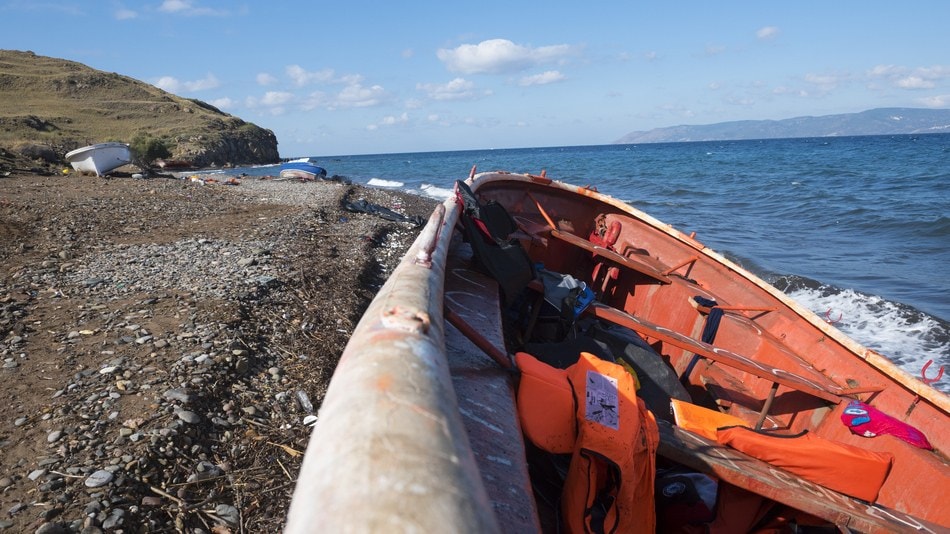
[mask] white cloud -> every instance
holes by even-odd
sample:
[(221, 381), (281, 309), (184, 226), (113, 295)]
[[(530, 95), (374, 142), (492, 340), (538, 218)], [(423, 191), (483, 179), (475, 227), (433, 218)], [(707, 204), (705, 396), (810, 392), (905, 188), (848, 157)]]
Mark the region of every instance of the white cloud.
[(188, 16), (224, 16), (229, 13), (225, 10), (218, 10), (210, 8), (196, 6), (191, 0), (163, 0), (162, 4), (158, 7), (159, 11), (172, 14), (178, 14)]
[(898, 67), (894, 65), (877, 65), (868, 71), (868, 75), (872, 77), (888, 77), (897, 74), (905, 70), (901, 67)]
[(945, 108), (950, 107), (950, 93), (945, 95), (937, 95), (918, 99), (917, 101), (921, 103), (921, 105), (932, 108)]
[(401, 52), (401, 57), (405, 59), (408, 59), (413, 57), (415, 53), (413, 49), (409, 48), (405, 49)]
[(516, 44), (506, 39), (490, 39), (477, 44), (464, 44), (452, 49), (438, 49), (437, 56), (450, 71), (466, 74), (488, 73), (493, 74), (519, 72), (537, 65), (563, 60), (576, 52), (574, 47), (564, 44), (533, 48)]
[(262, 86), (271, 85), (278, 82), (277, 78), (268, 73), (262, 73), (257, 74), (256, 79), (257, 83)]
[(190, 6), (188, 2), (181, 0), (164, 0), (159, 9), (160, 11), (169, 12), (173, 13), (190, 9)]
[(805, 75), (804, 80), (808, 83), (817, 86), (823, 90), (828, 91), (836, 88), (843, 80), (842, 76), (830, 74), (822, 75), (818, 74), (809, 73)]
[(950, 78), (950, 66), (919, 67), (915, 68), (893, 65), (877, 65), (866, 73), (871, 80), (882, 80), (894, 87), (909, 90), (932, 89), (936, 87), (938, 83)]
[(114, 18), (118, 20), (127, 20), (136, 18), (138, 16), (137, 12), (129, 9), (123, 8), (117, 8), (114, 14)]
[(467, 100), (479, 98), (491, 94), (491, 91), (477, 92), (475, 89), (475, 83), (460, 77), (452, 80), (444, 84), (417, 84), (417, 89), (426, 93), (427, 97), (433, 100)]
[(365, 128), (371, 131), (377, 130), (381, 127), (390, 126), (394, 126), (398, 124), (405, 124), (409, 122), (409, 113), (404, 113), (398, 116), (394, 115), (388, 115), (379, 120), (376, 124), (371, 124)]
[(307, 96), (301, 106), (305, 110), (309, 111), (321, 107), (327, 106), (329, 100), (324, 92), (316, 91)]
[(774, 26), (765, 26), (756, 31), (756, 37), (761, 40), (769, 40), (777, 37), (780, 32), (779, 28)]
[(209, 73), (202, 79), (191, 81), (181, 81), (174, 77), (170, 76), (164, 76), (159, 78), (153, 85), (170, 93), (191, 92), (195, 92), (215, 88), (220, 86), (220, 82), (213, 74)]
[(354, 107), (369, 107), (379, 105), (385, 97), (386, 93), (383, 87), (379, 85), (374, 85), (370, 87), (365, 87), (357, 83), (348, 86), (338, 93), (332, 106), (337, 107), (349, 108)]
[(544, 85), (561, 81), (567, 78), (563, 74), (558, 71), (554, 70), (530, 76), (523, 77), (519, 82), (519, 85), (523, 86)]
[(276, 91), (267, 91), (260, 101), (261, 104), (268, 107), (280, 106), (286, 104), (292, 100), (294, 96), (293, 93)]
[(220, 86), (220, 82), (213, 74), (209, 73), (202, 79), (188, 82), (184, 82), (185, 89), (189, 91), (198, 91), (216, 88), (216, 87)]
[(310, 110), (321, 108), (333, 111), (342, 108), (358, 108), (371, 107), (383, 104), (390, 99), (388, 93), (381, 85), (374, 85), (367, 87), (359, 83), (354, 83), (348, 85), (334, 95), (330, 95), (325, 92), (319, 91), (312, 92), (301, 102), (300, 107), (305, 110)]
[(263, 111), (272, 115), (283, 115), (286, 111), (286, 105), (290, 103), (294, 100), (294, 95), (288, 92), (272, 91), (268, 91), (261, 98), (253, 97), (247, 97), (245, 100), (245, 107), (252, 109), (263, 109)]
[(895, 82), (895, 86), (905, 89), (930, 89), (935, 87), (935, 83), (929, 80), (925, 80), (919, 76), (912, 75), (899, 79)]
[(325, 69), (318, 71), (308, 71), (297, 65), (290, 65), (286, 67), (286, 73), (293, 81), (295, 85), (302, 86), (317, 82), (328, 82), (333, 80), (334, 72), (332, 69)]
[(231, 109), (237, 106), (237, 102), (227, 97), (215, 99), (209, 101), (209, 103), (217, 108), (222, 109)]

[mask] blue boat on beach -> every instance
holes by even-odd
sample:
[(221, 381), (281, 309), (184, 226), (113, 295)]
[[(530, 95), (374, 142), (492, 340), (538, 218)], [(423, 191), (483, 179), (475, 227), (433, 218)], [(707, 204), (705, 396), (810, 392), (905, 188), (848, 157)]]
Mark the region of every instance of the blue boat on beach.
[(313, 158), (305, 158), (303, 159), (289, 161), (281, 165), (279, 176), (286, 179), (295, 178), (303, 180), (313, 180), (325, 178), (328, 172), (325, 169), (317, 165)]

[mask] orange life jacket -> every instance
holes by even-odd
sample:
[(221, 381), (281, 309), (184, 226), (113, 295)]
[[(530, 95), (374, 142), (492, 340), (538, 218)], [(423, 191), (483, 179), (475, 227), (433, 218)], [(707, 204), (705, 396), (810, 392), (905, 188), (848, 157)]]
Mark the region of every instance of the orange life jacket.
[(576, 435), (574, 397), (566, 370), (554, 367), (537, 359), (528, 353), (518, 352), (515, 356), (516, 365), (521, 373), (517, 394), (517, 408), (523, 433), (533, 444), (545, 451), (558, 454), (569, 453), (573, 451)]
[(796, 435), (776, 435), (741, 427), (732, 427), (718, 430), (717, 434), (719, 442), (783, 469), (810, 481), (838, 492), (871, 502), (876, 500), (878, 493), (890, 470), (894, 458), (892, 454), (870, 451), (804, 432)]
[(567, 532), (654, 532), (656, 523), (654, 504), (655, 455), (659, 437), (656, 420), (636, 394), (634, 378), (619, 365), (602, 360), (588, 353), (582, 353), (577, 363), (565, 370), (554, 368), (525, 353), (518, 353), (515, 360), (521, 372), (518, 396), (518, 410), (525, 436), (539, 447), (553, 453), (573, 453), (561, 497), (561, 512)]
[(752, 426), (739, 417), (712, 410), (671, 397), (671, 408), (676, 425), (686, 430), (693, 432), (713, 441), (717, 441), (717, 430), (722, 427), (741, 426)]

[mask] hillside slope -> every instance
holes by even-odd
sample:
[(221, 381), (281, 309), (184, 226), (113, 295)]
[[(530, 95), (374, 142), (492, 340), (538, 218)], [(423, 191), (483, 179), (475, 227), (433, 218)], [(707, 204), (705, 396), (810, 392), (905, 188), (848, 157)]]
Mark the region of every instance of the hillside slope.
[(780, 120), (755, 120), (735, 121), (703, 125), (683, 125), (630, 132), (614, 142), (618, 144), (756, 139), (875, 135), (950, 133), (950, 109), (888, 108), (878, 108), (858, 113), (841, 114), (821, 116), (806, 116)]
[(37, 55), (31, 52), (0, 50), (0, 147), (50, 160), (53, 154), (61, 158), (67, 151), (90, 144), (112, 140), (129, 142), (137, 135), (144, 134), (163, 139), (172, 151), (173, 158), (191, 161), (197, 166), (274, 163), (279, 160), (276, 137), (272, 132), (223, 112), (204, 102), (179, 97), (151, 85), (120, 74), (103, 72), (73, 61)]

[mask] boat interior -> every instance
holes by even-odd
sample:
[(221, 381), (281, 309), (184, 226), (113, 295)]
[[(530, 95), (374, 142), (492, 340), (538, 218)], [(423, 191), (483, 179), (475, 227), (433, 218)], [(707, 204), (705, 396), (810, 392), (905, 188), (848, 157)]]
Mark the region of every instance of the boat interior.
[[(453, 382), (481, 475), (503, 531), (560, 531), (557, 509), (559, 486), (565, 471), (565, 457), (541, 451), (523, 439), (516, 411), (517, 379), (508, 356), (523, 351), (555, 367), (567, 367), (584, 351), (623, 365), (638, 379), (638, 395), (657, 419), (660, 437), (657, 488), (665, 476), (704, 476), (725, 488), (756, 488), (763, 513), (749, 515), (748, 532), (780, 524), (838, 531), (937, 531), (950, 524), (950, 508), (942, 504), (950, 489), (945, 452), (950, 429), (927, 435), (935, 450), (926, 450), (887, 435), (871, 439), (854, 435), (841, 420), (852, 399), (876, 406), (910, 426), (930, 428), (947, 413), (895, 378), (894, 367), (869, 365), (833, 328), (695, 239), (624, 206), (599, 199), (592, 189), (570, 190), (553, 186), (543, 175), (527, 180), (486, 179), (475, 190), (481, 202), (503, 205), (517, 226), (509, 238), (518, 242), (538, 272), (583, 283), (594, 297), (585, 307), (574, 300), (553, 303), (545, 298), (548, 283), (539, 275), (518, 295), (504, 295), (495, 280), (478, 267), (471, 248), (458, 230), (454, 234), (445, 276), (446, 342)], [(791, 436), (807, 433), (872, 451), (892, 454), (895, 459), (874, 503), (850, 496), (786, 472), (679, 426), (670, 403), (692, 406), (741, 420), (746, 427)], [(657, 497), (658, 532), (692, 528), (680, 523), (683, 503), (665, 503), (680, 514), (665, 513)], [(562, 311), (573, 303), (584, 310), (579, 315)], [(928, 473), (928, 484), (919, 484), (921, 473)], [(703, 509), (715, 514), (714, 504)]]

